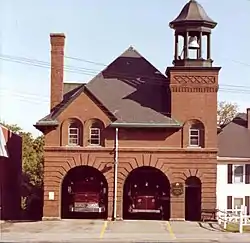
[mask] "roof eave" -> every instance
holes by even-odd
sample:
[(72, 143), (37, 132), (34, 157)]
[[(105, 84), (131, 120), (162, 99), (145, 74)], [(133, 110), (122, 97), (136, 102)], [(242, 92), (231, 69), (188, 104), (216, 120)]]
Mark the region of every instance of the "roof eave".
[(216, 27), (217, 26), (217, 22), (216, 22), (212, 20), (180, 20), (176, 19), (176, 20), (170, 22), (169, 25), (170, 28), (175, 29), (177, 27), (182, 26), (180, 27), (187, 26), (195, 25), (207, 27), (212, 29)]
[(114, 122), (110, 124), (110, 127), (119, 128), (181, 128), (182, 126), (181, 124), (177, 124), (161, 123), (124, 123)]
[(58, 121), (55, 120), (43, 121), (42, 120), (33, 125), (35, 128), (44, 133), (45, 130), (49, 129), (51, 130), (52, 128), (52, 130), (59, 126), (59, 125)]

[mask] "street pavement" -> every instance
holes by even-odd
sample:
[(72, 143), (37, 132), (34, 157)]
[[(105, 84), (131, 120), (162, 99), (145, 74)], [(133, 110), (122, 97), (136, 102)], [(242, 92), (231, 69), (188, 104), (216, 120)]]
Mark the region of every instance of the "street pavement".
[(246, 233), (244, 234), (224, 232), (221, 229), (216, 223), (179, 222), (153, 221), (119, 221), (83, 220), (63, 220), (59, 221), (22, 222), (0, 222), (0, 242), (40, 242), (47, 243), (68, 242), (114, 242), (123, 243), (134, 242), (132, 243), (141, 242), (187, 242), (198, 242), (202, 243), (219, 242), (223, 243), (230, 242), (235, 242), (239, 243), (244, 242), (250, 242), (250, 235)]

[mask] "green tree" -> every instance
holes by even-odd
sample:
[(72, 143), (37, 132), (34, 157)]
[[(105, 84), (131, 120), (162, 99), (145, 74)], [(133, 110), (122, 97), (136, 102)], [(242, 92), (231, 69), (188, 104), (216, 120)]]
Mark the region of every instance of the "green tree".
[(217, 113), (218, 123), (219, 126), (223, 126), (230, 122), (236, 115), (239, 111), (238, 105), (236, 103), (232, 103), (224, 101), (222, 101), (218, 103)]

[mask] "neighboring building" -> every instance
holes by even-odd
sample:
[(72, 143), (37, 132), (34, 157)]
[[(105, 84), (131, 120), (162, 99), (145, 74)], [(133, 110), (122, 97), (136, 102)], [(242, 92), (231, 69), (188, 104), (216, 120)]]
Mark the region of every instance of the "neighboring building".
[(10, 131), (4, 126), (0, 125), (0, 219), (5, 220), (10, 220), (19, 219), (21, 215), (21, 186), (20, 182), (22, 171), (22, 138), (16, 134), (15, 134)]
[(218, 141), (219, 151), (218, 155), (217, 178), (217, 207), (223, 210), (227, 209), (238, 208), (242, 205), (247, 206), (248, 214), (250, 213), (250, 109), (247, 109), (247, 113), (240, 113), (229, 123), (221, 130), (218, 136)]
[(122, 219), (127, 218), (139, 218), (152, 213), (159, 214), (165, 219), (200, 220), (202, 209), (214, 209), (216, 205), (217, 136), (217, 99), (219, 67), (212, 67), (211, 50), (211, 30), (217, 25), (196, 1), (191, 0), (186, 4), (177, 18), (169, 24), (175, 32), (175, 45), (173, 66), (167, 68), (165, 76), (153, 66), (134, 48), (130, 47), (87, 84), (73, 84), (63, 83), (64, 50), (65, 38), (64, 34), (51, 34), (51, 113), (37, 122), (35, 127), (45, 134), (44, 189), (44, 218), (90, 217), (88, 212), (95, 212), (97, 217)]

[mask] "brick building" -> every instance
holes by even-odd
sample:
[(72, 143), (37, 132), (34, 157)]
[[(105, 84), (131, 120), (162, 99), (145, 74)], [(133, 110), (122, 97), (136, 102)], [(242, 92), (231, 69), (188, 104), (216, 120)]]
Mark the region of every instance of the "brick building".
[(22, 169), (22, 139), (19, 135), (15, 134), (10, 131), (4, 126), (0, 125), (0, 219), (5, 220), (9, 220), (20, 219), (21, 213), (21, 189), (20, 185)]
[(45, 134), (44, 218), (89, 217), (91, 211), (105, 218), (124, 219), (160, 213), (163, 219), (200, 220), (202, 209), (212, 209), (216, 207), (217, 126), (217, 99), (219, 67), (212, 67), (211, 50), (211, 30), (216, 26), (216, 22), (209, 18), (200, 4), (193, 0), (190, 0), (184, 7), (178, 17), (169, 24), (174, 31), (175, 41), (173, 66), (166, 69), (166, 76), (148, 62), (138, 51), (130, 47), (87, 84), (63, 83), (64, 50), (65, 38), (64, 34), (51, 34), (51, 113), (37, 122), (35, 127)]

